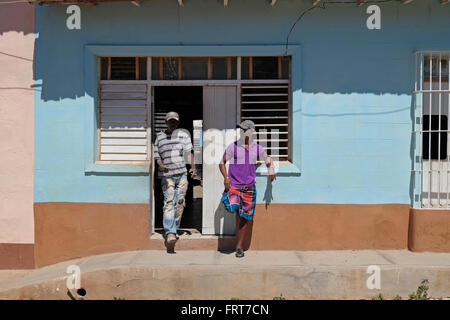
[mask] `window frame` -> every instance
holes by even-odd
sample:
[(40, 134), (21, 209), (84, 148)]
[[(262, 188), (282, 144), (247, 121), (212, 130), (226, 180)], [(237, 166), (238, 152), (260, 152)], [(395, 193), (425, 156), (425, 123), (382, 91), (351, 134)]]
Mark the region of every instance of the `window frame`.
[[(85, 49), (85, 69), (86, 109), (86, 122), (85, 172), (115, 172), (150, 173), (151, 160), (147, 163), (121, 163), (107, 164), (97, 161), (98, 151), (98, 145), (97, 134), (92, 134), (97, 131), (97, 125), (94, 117), (98, 104), (98, 91), (99, 79), (96, 66), (98, 57), (119, 56), (136, 56), (140, 57), (167, 56), (217, 57), (230, 56), (281, 56), (285, 53), (291, 56), (290, 85), (289, 103), (290, 144), (291, 157), (289, 162), (277, 165), (279, 174), (299, 175), (301, 166), (300, 156), (301, 128), (301, 117), (293, 118), (293, 111), (301, 110), (301, 106), (300, 57), (300, 45), (290, 45), (287, 51), (284, 45), (228, 46), (133, 46), (87, 45)], [(156, 85), (170, 85), (170, 82), (176, 82), (172, 85), (183, 85), (189, 82), (193, 85), (233, 84), (237, 80), (206, 80), (197, 81), (193, 80), (155, 81), (147, 78), (146, 82)], [(151, 61), (146, 63), (151, 76)], [(295, 148), (292, 141), (296, 140)], [(299, 72), (292, 72), (295, 68)], [(296, 129), (293, 128), (295, 121)], [(238, 68), (237, 73), (241, 73)]]
[[(413, 188), (411, 204), (414, 209), (448, 210), (450, 206), (450, 191), (448, 187), (450, 157), (448, 145), (450, 130), (450, 88), (448, 78), (450, 50), (420, 50), (414, 52), (415, 60), (415, 79), (412, 110), (414, 117), (412, 135), (413, 161), (412, 166)], [(442, 143), (441, 136), (447, 132), (447, 156), (442, 160), (442, 154), (445, 150), (440, 149)], [(447, 129), (441, 128), (442, 116), (447, 116)], [(425, 134), (428, 139), (428, 153), (423, 152)], [(448, 95), (447, 105), (445, 114), (445, 106), (442, 102), (442, 95)], [(438, 129), (433, 129), (433, 119), (437, 116)], [(437, 147), (437, 158), (432, 157), (433, 152), (432, 145)], [(442, 70), (442, 64), (436, 63), (446, 59), (447, 67)], [(447, 190), (441, 190), (442, 180), (447, 183)], [(433, 144), (433, 137), (437, 137), (437, 143)], [(438, 94), (438, 101), (435, 100), (434, 94)], [(431, 197), (431, 193), (436, 193), (437, 197)], [(425, 116), (428, 122), (425, 126)], [(437, 187), (435, 182), (437, 173)], [(441, 193), (445, 195), (445, 198), (441, 197)], [(423, 155), (428, 155), (427, 159)]]

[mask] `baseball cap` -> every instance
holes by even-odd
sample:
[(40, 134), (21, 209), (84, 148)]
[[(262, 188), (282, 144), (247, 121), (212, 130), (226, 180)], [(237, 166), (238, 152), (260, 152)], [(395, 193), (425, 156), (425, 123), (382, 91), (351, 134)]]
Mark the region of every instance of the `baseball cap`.
[(255, 130), (255, 125), (253, 121), (249, 120), (245, 120), (239, 124), (237, 124), (237, 127), (243, 129), (244, 131), (250, 129)]
[(178, 113), (171, 111), (173, 112), (168, 112), (165, 117), (166, 122), (167, 121), (171, 119), (177, 119), (175, 120), (179, 121), (179, 117)]

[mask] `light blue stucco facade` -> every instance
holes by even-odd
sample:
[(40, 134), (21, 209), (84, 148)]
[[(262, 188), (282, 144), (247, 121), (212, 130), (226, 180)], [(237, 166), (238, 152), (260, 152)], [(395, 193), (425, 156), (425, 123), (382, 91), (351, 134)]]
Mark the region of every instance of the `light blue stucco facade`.
[[(381, 4), (381, 30), (368, 30), (366, 6), (334, 4), (308, 12), (290, 34), (288, 52), (293, 55), (292, 76), (292, 165), (281, 167), (279, 176), (270, 189), (264, 176), (257, 177), (258, 202), (291, 203), (378, 204), (389, 203), (410, 204), (412, 195), (412, 93), (414, 89), (414, 50), (450, 50), (450, 6), (444, 6), (433, 0), (421, 0), (405, 6), (397, 2)], [(124, 55), (197, 55), (200, 50), (206, 55), (246, 55), (283, 54), (289, 30), (301, 12), (310, 6), (310, 1), (294, 0), (279, 0), (273, 7), (267, 1), (253, 0), (230, 1), (226, 8), (219, 1), (203, 0), (189, 0), (182, 8), (174, 1), (148, 1), (137, 7), (129, 3), (103, 3), (98, 6), (82, 6), (81, 30), (67, 30), (66, 25), (66, 6), (37, 6), (35, 12), (35, 85), (42, 88), (35, 93), (35, 143), (34, 202), (73, 202), (150, 203), (150, 178), (146, 168), (131, 166), (104, 167), (92, 165), (96, 133), (93, 120), (96, 95), (95, 54)]]

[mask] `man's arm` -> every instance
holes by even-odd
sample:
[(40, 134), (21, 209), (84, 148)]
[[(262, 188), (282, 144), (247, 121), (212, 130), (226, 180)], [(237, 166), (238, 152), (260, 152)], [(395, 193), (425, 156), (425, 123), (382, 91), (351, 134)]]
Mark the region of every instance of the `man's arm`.
[(163, 163), (159, 157), (157, 160), (156, 158), (156, 161), (161, 170), (166, 173), (169, 171), (168, 167), (166, 167)]
[[(190, 168), (189, 172), (193, 178), (196, 174), (195, 161), (194, 150), (192, 142), (190, 137), (190, 133), (183, 129), (186, 134), (184, 138), (183, 147), (184, 159), (185, 159), (189, 161)], [(190, 156), (187, 156), (189, 152)]]
[(267, 167), (268, 171), (268, 177), (271, 182), (272, 182), (276, 179), (276, 175), (274, 169), (273, 161), (271, 157), (268, 156), (266, 152), (264, 152), (262, 156), (263, 159)]
[(226, 192), (231, 186), (231, 182), (228, 176), (226, 167), (226, 163), (227, 159), (226, 154), (224, 154), (221, 161), (219, 165), (219, 169), (222, 174), (224, 178), (224, 185)]
[(191, 170), (190, 168), (191, 175), (192, 177), (196, 176), (195, 159), (194, 150), (191, 150), (190, 160)]
[(162, 161), (159, 153), (158, 146), (158, 138), (156, 138), (154, 146), (154, 157), (160, 169), (161, 170), (166, 173), (169, 171), (168, 167), (165, 166)]

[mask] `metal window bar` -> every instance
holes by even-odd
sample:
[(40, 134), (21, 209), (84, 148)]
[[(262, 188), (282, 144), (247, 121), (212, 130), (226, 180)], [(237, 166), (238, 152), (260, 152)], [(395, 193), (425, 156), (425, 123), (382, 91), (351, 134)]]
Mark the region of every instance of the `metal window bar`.
[[(450, 166), (449, 145), (450, 119), (449, 114), (450, 106), (449, 61), (450, 51), (417, 51), (415, 55), (415, 83), (413, 96), (414, 116), (413, 142), (414, 146), (413, 175), (413, 187), (414, 191), (413, 204), (414, 208), (449, 209), (449, 184)], [(423, 148), (426, 140), (428, 144), (427, 149)]]
[[(423, 139), (423, 133), (420, 133), (420, 137), (419, 144), (420, 148), (419, 153), (419, 166), (420, 170), (422, 170), (420, 173), (419, 171), (420, 177), (420, 184), (419, 207), (422, 207), (423, 199), (423, 161), (422, 155), (423, 149), (422, 143)], [(420, 82), (420, 90), (423, 90), (424, 65), (423, 58), (423, 54), (421, 54), (420, 57), (420, 76), (419, 74)], [(421, 94), (420, 97), (420, 120), (419, 118), (420, 124), (420, 130), (423, 130), (423, 94)]]
[[(441, 191), (441, 181), (440, 177), (441, 169), (441, 161), (440, 163), (441, 156), (441, 152), (440, 154), (441, 148), (441, 135), (439, 131), (438, 136), (438, 177), (439, 175), (438, 184), (438, 206), (441, 207), (440, 195)], [(439, 112), (438, 110), (439, 115), (438, 120), (438, 129), (440, 132), (441, 128), (441, 93), (438, 93), (439, 100), (438, 105), (439, 103)], [(439, 58), (438, 62), (439, 70), (439, 90), (441, 90), (441, 72), (442, 60), (441, 62), (442, 55), (443, 54), (439, 53)], [(430, 138), (431, 137), (431, 133), (429, 133)]]
[[(428, 167), (428, 177), (429, 181), (428, 188), (428, 207), (430, 207), (431, 203), (431, 190), (432, 188), (431, 181), (431, 138), (432, 134), (428, 134), (429, 144), (429, 150), (428, 154), (429, 158)], [(432, 65), (433, 58), (433, 54), (431, 54), (429, 60), (429, 75), (430, 83), (429, 81), (430, 90), (432, 90), (432, 71), (433, 63)], [(429, 104), (428, 108), (429, 112), (429, 124), (428, 128), (431, 129), (432, 107), (432, 93), (428, 93), (429, 97)]]

